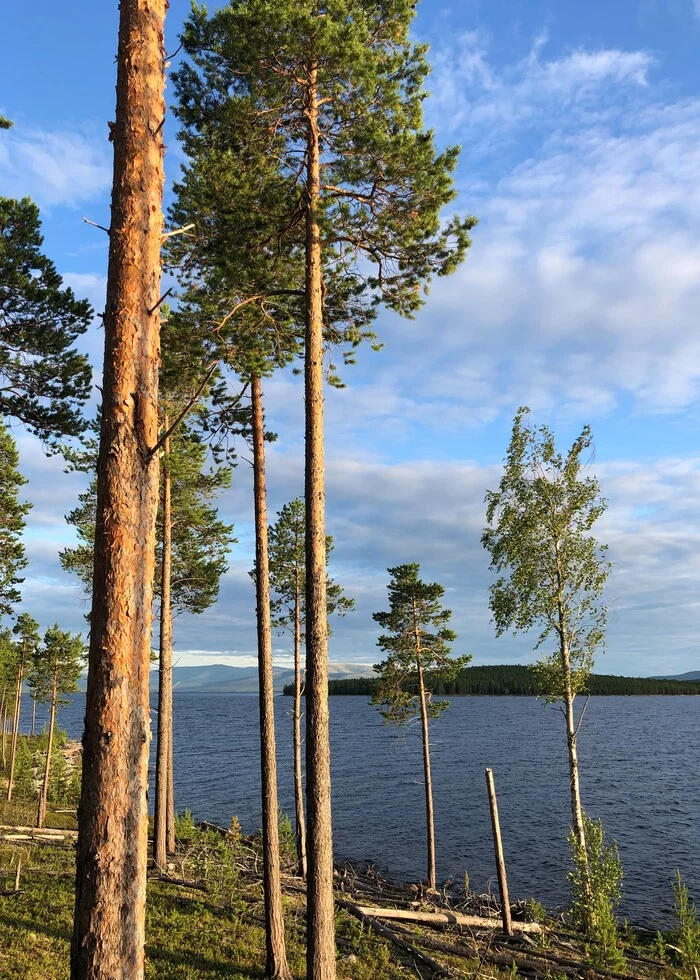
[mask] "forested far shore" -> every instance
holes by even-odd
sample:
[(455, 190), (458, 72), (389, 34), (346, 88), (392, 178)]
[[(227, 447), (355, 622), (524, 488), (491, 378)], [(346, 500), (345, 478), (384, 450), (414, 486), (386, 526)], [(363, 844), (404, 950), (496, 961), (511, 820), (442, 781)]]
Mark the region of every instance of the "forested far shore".
[[(537, 672), (533, 667), (520, 665), (470, 666), (461, 670), (453, 681), (436, 681), (432, 692), (437, 695), (504, 696), (537, 696), (543, 693)], [(586, 693), (593, 695), (700, 695), (700, 681), (685, 681), (650, 678), (641, 678), (600, 674), (591, 674), (586, 683)], [(375, 676), (329, 680), (328, 689), (330, 695), (351, 695), (374, 696), (379, 680)], [(292, 695), (295, 687), (289, 683), (282, 688), (285, 695)]]

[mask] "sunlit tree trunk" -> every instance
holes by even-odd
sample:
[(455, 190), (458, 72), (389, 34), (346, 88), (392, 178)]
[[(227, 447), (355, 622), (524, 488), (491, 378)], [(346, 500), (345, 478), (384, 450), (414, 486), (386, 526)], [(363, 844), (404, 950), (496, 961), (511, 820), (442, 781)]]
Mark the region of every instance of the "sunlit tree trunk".
[(6, 687), (3, 687), (2, 697), (0, 700), (0, 726), (2, 730), (2, 764), (4, 770), (6, 766), (6, 700), (7, 694)]
[(173, 713), (171, 709), (170, 716), (170, 724), (168, 742), (169, 755), (168, 766), (168, 796), (167, 815), (166, 838), (166, 848), (168, 855), (174, 854), (176, 849), (175, 822), (174, 783), (174, 746), (173, 723)]
[[(164, 869), (167, 863), (167, 838), (170, 780), (172, 717), (172, 612), (171, 589), (172, 547), (171, 478), (169, 458), (170, 440), (166, 439), (164, 445), (162, 484), (162, 548), (159, 661), (159, 685), (154, 823), (154, 861), (159, 868)], [(164, 430), (169, 428), (169, 416), (164, 417)]]
[(47, 805), (51, 763), (55, 718), (57, 694), (58, 664), (56, 663), (54, 670), (51, 697), (50, 718), (49, 722), (48, 741), (45, 766), (41, 792), (39, 797), (37, 817), (37, 827), (42, 828), (45, 820)]
[(163, 175), (164, 61), (163, 32), (167, 0), (121, 0), (117, 72), (117, 104), (114, 131), (114, 172), (106, 305), (104, 319), (105, 347), (88, 678), (77, 857), (75, 916), (71, 955), (71, 980), (139, 980), (143, 977), (148, 818), (149, 682), (156, 515), (158, 494), (158, 457), (152, 452), (158, 434), (158, 388)]
[(274, 709), (271, 618), (270, 609), (269, 567), (264, 430), (261, 383), (260, 377), (254, 377), (251, 383), (256, 560), (255, 568), (257, 611), (262, 803), (263, 884), (265, 904), (266, 934), (266, 977), (291, 979), (286, 957), (281, 887)]
[(321, 236), (319, 218), (320, 179), (320, 151), (318, 121), (317, 68), (312, 64), (309, 75), (307, 120), (306, 305), (305, 357), (305, 484), (306, 518), (306, 758), (308, 886), (307, 891), (307, 980), (334, 980), (336, 974), (335, 959), (332, 827), (328, 689), (324, 436), (323, 373), (323, 288)]
[(415, 599), (413, 605), (413, 626), (419, 689), (424, 771), (424, 784), (426, 811), (427, 849), (427, 876), (428, 888), (436, 890), (436, 862), (434, 813), (430, 753), (428, 706), (421, 657), (421, 644)]
[(21, 708), (21, 696), (24, 668), (24, 654), (18, 668), (12, 736), (10, 751), (7, 798), (8, 802), (12, 800), (12, 795), (18, 736)]
[(300, 574), (298, 566), (295, 573), (294, 628), (294, 694), (293, 717), (293, 738), (296, 838), (298, 861), (298, 874), (305, 879), (307, 872), (306, 843), (306, 832), (303, 791), (301, 726), (302, 704), (301, 649), (301, 611)]

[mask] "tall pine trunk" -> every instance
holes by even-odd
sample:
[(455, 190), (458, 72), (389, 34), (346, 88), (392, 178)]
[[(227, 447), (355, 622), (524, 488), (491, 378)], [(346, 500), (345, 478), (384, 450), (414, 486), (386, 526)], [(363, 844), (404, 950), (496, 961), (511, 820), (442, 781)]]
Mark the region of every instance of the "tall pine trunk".
[(114, 131), (114, 170), (106, 305), (104, 318), (105, 346), (88, 678), (77, 855), (75, 919), (71, 953), (71, 980), (139, 980), (143, 977), (148, 818), (149, 682), (156, 516), (158, 492), (158, 458), (152, 451), (158, 436), (159, 297), (161, 268), (163, 170), (164, 70), (163, 32), (167, 0), (121, 0), (117, 73), (117, 102)]
[(12, 795), (17, 746), (21, 707), (21, 696), (24, 667), (24, 653), (19, 665), (16, 690), (12, 737), (10, 751), (7, 797), (8, 802), (12, 800)]
[(281, 885), (278, 815), (271, 623), (269, 580), (269, 568), (265, 458), (264, 421), (260, 377), (253, 377), (251, 384), (256, 562), (256, 585), (260, 725), (262, 805), (263, 885), (265, 905), (266, 935), (266, 977), (290, 980), (291, 976), (286, 957)]
[(426, 809), (428, 889), (436, 890), (435, 829), (430, 754), (428, 709), (421, 654), (421, 643), (416, 602), (414, 597), (413, 602), (413, 628), (419, 688), (421, 719), (424, 772), (424, 785)]
[(32, 719), (31, 734), (33, 738), (35, 734), (36, 710), (36, 698), (35, 694), (32, 694)]
[(6, 685), (3, 689), (2, 696), (0, 700), (0, 726), (2, 730), (2, 766), (4, 770), (6, 766), (6, 704), (7, 692)]
[(423, 670), (419, 653), (418, 661), (419, 697), (420, 696), (425, 795), (427, 839), (427, 877), (428, 889), (436, 890), (436, 861), (434, 813), (431, 770), (427, 699), (424, 682)]
[(41, 790), (38, 803), (37, 822), (37, 828), (42, 828), (45, 820), (47, 805), (54, 731), (57, 694), (58, 670), (58, 663), (55, 663), (52, 687), (48, 740), (45, 767)]
[[(171, 761), (170, 742), (172, 730), (172, 612), (171, 589), (172, 547), (171, 477), (169, 457), (170, 440), (166, 439), (164, 445), (162, 484), (162, 542), (159, 671), (159, 685), (154, 823), (154, 862), (161, 870), (167, 865), (167, 836)], [(170, 426), (167, 414), (164, 419), (164, 430)]]
[(301, 655), (301, 612), (300, 571), (297, 566), (295, 573), (294, 628), (294, 693), (293, 716), (293, 748), (294, 770), (296, 841), (298, 860), (298, 874), (305, 880), (307, 875), (306, 832), (303, 790), (301, 726), (302, 704)]
[(168, 742), (169, 755), (168, 762), (168, 798), (166, 832), (166, 850), (168, 855), (174, 855), (176, 847), (175, 824), (174, 785), (174, 774), (173, 753), (174, 749), (173, 734), (173, 713), (171, 709), (170, 716)]
[(307, 980), (334, 980), (336, 973), (335, 956), (330, 751), (329, 733), (325, 507), (323, 368), (323, 290), (322, 253), (319, 214), (320, 184), (320, 153), (318, 119), (317, 68), (310, 68), (308, 92), (306, 243), (305, 425), (306, 577), (306, 741), (307, 837), (308, 880), (307, 889)]

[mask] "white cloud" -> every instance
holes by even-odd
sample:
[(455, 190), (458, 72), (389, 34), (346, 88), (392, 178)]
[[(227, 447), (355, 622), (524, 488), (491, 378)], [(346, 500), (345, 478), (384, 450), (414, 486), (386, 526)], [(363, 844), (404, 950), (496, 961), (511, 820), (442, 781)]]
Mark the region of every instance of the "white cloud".
[(108, 193), (111, 181), (111, 154), (106, 139), (99, 140), (76, 131), (44, 131), (15, 127), (3, 134), (0, 144), (0, 179), (5, 193), (10, 196), (30, 196), (42, 206), (73, 206)]
[(653, 56), (643, 51), (628, 52), (617, 49), (577, 50), (549, 59), (541, 57), (549, 38), (540, 34), (535, 40), (527, 57), (508, 65), (496, 67), (491, 62), (489, 37), (479, 32), (465, 32), (448, 45), (438, 44), (431, 52), (433, 68), (429, 86), (432, 95), (427, 104), (428, 117), (442, 135), (451, 131), (465, 147), (482, 151), (493, 150), (505, 138), (510, 138), (514, 127), (547, 127), (555, 119), (569, 123), (572, 111), (592, 121), (605, 117), (620, 87), (632, 91), (647, 87), (649, 73), (655, 63)]

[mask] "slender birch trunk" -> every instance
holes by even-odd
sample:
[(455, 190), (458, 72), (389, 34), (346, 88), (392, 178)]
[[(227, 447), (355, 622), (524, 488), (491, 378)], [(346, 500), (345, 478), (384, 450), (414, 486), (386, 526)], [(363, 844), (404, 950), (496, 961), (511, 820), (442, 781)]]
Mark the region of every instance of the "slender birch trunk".
[(7, 797), (8, 802), (12, 800), (12, 795), (17, 746), (21, 707), (21, 697), (24, 669), (24, 655), (19, 664), (16, 691), (12, 738), (11, 743), (8, 782)]
[[(160, 626), (159, 663), (159, 687), (154, 822), (154, 862), (161, 870), (167, 865), (167, 834), (170, 780), (170, 743), (172, 728), (172, 611), (171, 591), (172, 545), (171, 479), (169, 456), (170, 440), (166, 439), (164, 445), (162, 483), (162, 517), (163, 523), (162, 542)], [(163, 425), (166, 432), (169, 427), (169, 418), (166, 414)]]
[(39, 798), (37, 817), (37, 828), (43, 827), (46, 814), (49, 784), (55, 717), (57, 694), (58, 670), (58, 663), (56, 662), (54, 669), (51, 698), (51, 702), (47, 750), (44, 774), (41, 792)]
[(158, 437), (159, 298), (161, 273), (164, 91), (164, 25), (167, 0), (121, 0), (117, 70), (117, 101), (114, 131), (114, 167), (106, 307), (104, 317), (105, 349), (90, 642), (77, 859), (75, 913), (71, 957), (71, 980), (142, 980), (144, 971), (145, 910), (148, 828), (149, 675), (159, 458), (152, 452)]
[(301, 726), (302, 704), (301, 655), (301, 611), (300, 572), (297, 566), (295, 573), (294, 628), (294, 694), (293, 717), (293, 739), (296, 839), (298, 862), (298, 873), (304, 880), (307, 876), (306, 831), (303, 792)]
[(323, 291), (322, 252), (319, 216), (320, 188), (320, 148), (318, 122), (317, 68), (313, 63), (309, 73), (307, 117), (306, 244), (305, 422), (306, 578), (306, 759), (308, 884), (307, 891), (307, 980), (334, 980), (336, 974), (335, 953), (329, 720), (326, 574), (323, 360)]
[(256, 560), (256, 585), (261, 763), (262, 809), (263, 883), (266, 927), (266, 977), (291, 980), (286, 954), (281, 888), (274, 709), (271, 618), (270, 609), (269, 568), (264, 429), (261, 382), (259, 376), (251, 380)]

